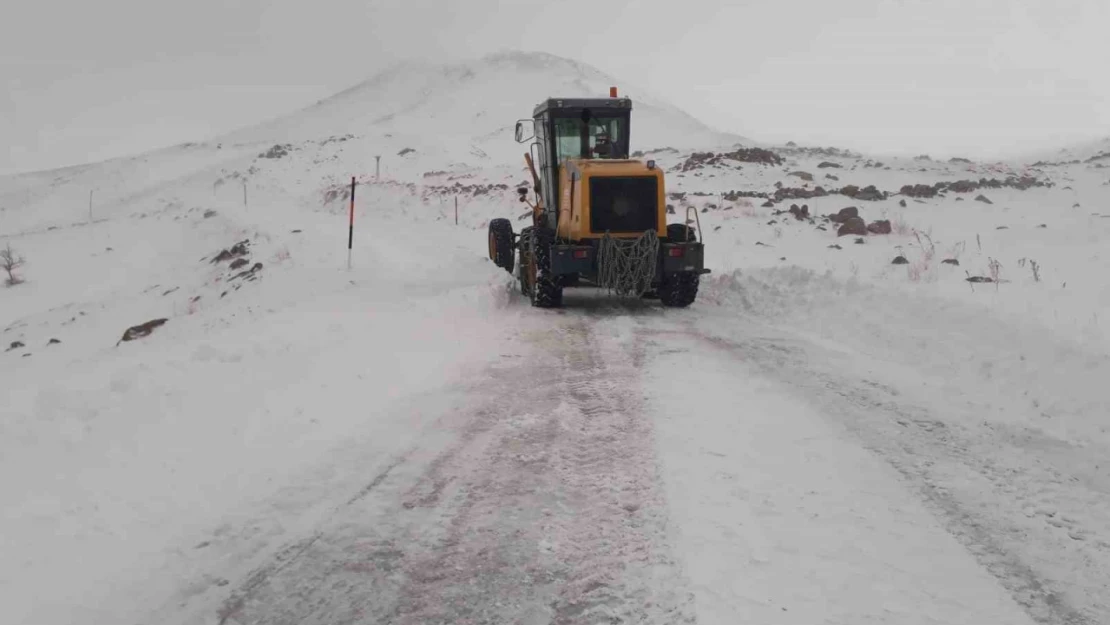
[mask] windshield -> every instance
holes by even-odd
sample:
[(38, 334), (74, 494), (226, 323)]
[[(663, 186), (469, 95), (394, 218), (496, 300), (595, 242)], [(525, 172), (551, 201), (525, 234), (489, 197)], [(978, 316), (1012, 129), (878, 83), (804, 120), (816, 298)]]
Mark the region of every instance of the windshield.
[(580, 118), (561, 118), (554, 120), (555, 130), (556, 158), (559, 163), (568, 158), (617, 158), (622, 157), (620, 146), (624, 145), (625, 133), (625, 120), (621, 117), (590, 117), (588, 121), (584, 121)]

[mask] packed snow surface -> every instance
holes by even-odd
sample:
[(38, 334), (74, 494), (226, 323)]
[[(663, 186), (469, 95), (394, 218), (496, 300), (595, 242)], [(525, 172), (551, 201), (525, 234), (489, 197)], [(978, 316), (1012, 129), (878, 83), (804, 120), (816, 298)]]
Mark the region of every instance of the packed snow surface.
[[(568, 289), (563, 310), (534, 310), (517, 290), (516, 279), (487, 260), (486, 225), (493, 216), (525, 225), (514, 188), (529, 180), (511, 128), (546, 96), (605, 95), (614, 80), (585, 65), (544, 54), (505, 54), (445, 67), (414, 65), (387, 72), (311, 108), (217, 139), (69, 169), (0, 178), (0, 244), (26, 259), (13, 286), (0, 286), (0, 501), (0, 602), (10, 623), (708, 623), (1093, 624), (1110, 622), (1110, 254), (1110, 144), (1102, 142), (1004, 163), (873, 158), (830, 148), (762, 145), (713, 131), (660, 100), (634, 100), (632, 144), (665, 169), (671, 223), (690, 219), (704, 241), (710, 273), (687, 310)], [(872, 232), (837, 236), (850, 205)], [(349, 184), (356, 179), (353, 249), (348, 260)], [(765, 148), (781, 159), (762, 163), (740, 148)], [(159, 319), (147, 334), (123, 341), (126, 329)]]

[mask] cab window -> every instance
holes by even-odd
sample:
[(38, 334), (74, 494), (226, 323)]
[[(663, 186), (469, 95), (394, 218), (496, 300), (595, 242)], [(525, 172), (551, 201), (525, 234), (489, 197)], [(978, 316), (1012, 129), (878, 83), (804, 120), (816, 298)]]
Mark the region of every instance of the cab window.
[[(624, 133), (624, 120), (619, 117), (597, 117), (585, 122), (578, 118), (561, 118), (554, 120), (555, 132), (556, 159), (559, 163), (568, 158), (592, 158), (598, 155), (595, 151), (601, 139), (617, 146), (623, 145)], [(586, 129), (585, 145), (583, 145), (583, 129)]]
[(561, 118), (555, 120), (556, 161), (560, 163), (569, 158), (581, 158), (581, 131), (583, 123), (581, 120), (572, 118)]

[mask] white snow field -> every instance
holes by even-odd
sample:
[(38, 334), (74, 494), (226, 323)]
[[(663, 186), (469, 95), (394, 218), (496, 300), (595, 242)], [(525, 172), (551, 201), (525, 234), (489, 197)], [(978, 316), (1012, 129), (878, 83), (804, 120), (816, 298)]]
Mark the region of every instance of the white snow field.
[[(4, 624), (650, 623), (1095, 625), (1110, 617), (1110, 141), (1004, 164), (875, 158), (826, 149), (763, 145), (718, 132), (586, 66), (543, 54), (506, 53), (448, 67), (405, 65), (305, 110), (217, 139), (71, 169), (0, 178), (0, 242), (26, 258), (17, 286), (0, 286), (0, 602)], [(486, 260), (486, 224), (499, 215), (523, 226), (514, 188), (528, 178), (511, 128), (546, 96), (606, 95), (612, 83), (634, 99), (632, 144), (665, 167), (676, 223), (694, 206), (711, 269), (694, 304), (685, 310), (568, 289), (562, 310), (532, 309), (516, 290), (514, 277)], [(866, 223), (889, 219), (892, 233), (841, 236), (825, 216), (854, 205)], [(347, 268), (347, 183), (358, 177), (353, 255)], [(782, 162), (744, 161), (738, 147), (770, 149)], [(820, 185), (829, 194), (775, 202), (733, 194), (806, 195)], [(126, 328), (165, 318), (147, 335), (121, 342)], [(973, 180), (931, 197), (934, 184)]]

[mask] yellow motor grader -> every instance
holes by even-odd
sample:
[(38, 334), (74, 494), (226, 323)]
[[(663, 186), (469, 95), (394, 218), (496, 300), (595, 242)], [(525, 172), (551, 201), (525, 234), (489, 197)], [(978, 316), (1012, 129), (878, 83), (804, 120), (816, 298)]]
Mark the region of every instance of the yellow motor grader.
[(516, 234), (509, 219), (497, 218), (489, 222), (488, 240), (490, 260), (511, 274), (516, 266), (521, 290), (536, 307), (561, 307), (564, 287), (587, 287), (603, 288), (620, 296), (657, 298), (667, 307), (686, 307), (696, 300), (700, 275), (710, 272), (704, 266), (704, 249), (688, 215), (693, 210), (694, 221), (700, 220), (695, 209), (687, 209), (686, 223), (668, 225), (663, 171), (653, 162), (628, 158), (632, 102), (612, 89), (609, 98), (549, 98), (535, 107), (532, 118), (516, 122), (515, 137), (518, 143), (532, 142), (525, 159), (533, 177), (533, 201), (528, 200), (528, 187), (518, 188), (519, 200), (531, 207), (532, 224)]

